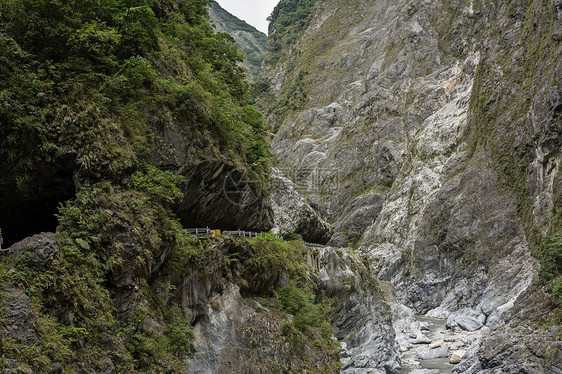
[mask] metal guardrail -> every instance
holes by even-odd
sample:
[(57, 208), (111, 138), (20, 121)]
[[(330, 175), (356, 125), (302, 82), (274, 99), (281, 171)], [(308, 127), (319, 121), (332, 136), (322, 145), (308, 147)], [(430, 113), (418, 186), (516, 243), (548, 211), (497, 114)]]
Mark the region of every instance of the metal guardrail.
[[(235, 231), (223, 231), (214, 229), (210, 229), (208, 228), (188, 228), (184, 231), (189, 234), (200, 235), (210, 235), (217, 236), (221, 235), (238, 236), (253, 238), (258, 237), (264, 236), (265, 233), (261, 232), (255, 232), (239, 230)], [(326, 246), (318, 244), (313, 243), (309, 243), (305, 242), (305, 246), (311, 248), (322, 248)], [(2, 250), (3, 238), (1, 234), (1, 228), (0, 230), (0, 250)], [(280, 239), (282, 240), (282, 237), (275, 235)]]
[[(265, 233), (261, 232), (256, 232), (240, 230), (232, 231), (227, 230), (225, 231), (209, 229), (210, 228), (189, 228), (184, 230), (186, 233), (198, 235), (218, 235), (237, 236), (253, 238), (258, 237), (264, 236)], [(325, 245), (318, 244), (305, 242), (305, 246), (311, 248), (324, 248)], [(280, 239), (282, 240), (282, 238), (276, 235)]]
[(305, 242), (305, 246), (311, 248), (323, 248), (327, 246), (324, 245), (318, 244)]
[(222, 231), (223, 235), (237, 236), (248, 237), (252, 238), (253, 237), (260, 237), (264, 235), (264, 233), (262, 233), (238, 230), (239, 231)]
[(185, 232), (191, 234), (199, 235), (200, 234), (208, 234), (210, 233), (210, 229), (208, 228), (188, 228), (190, 229), (185, 229)]

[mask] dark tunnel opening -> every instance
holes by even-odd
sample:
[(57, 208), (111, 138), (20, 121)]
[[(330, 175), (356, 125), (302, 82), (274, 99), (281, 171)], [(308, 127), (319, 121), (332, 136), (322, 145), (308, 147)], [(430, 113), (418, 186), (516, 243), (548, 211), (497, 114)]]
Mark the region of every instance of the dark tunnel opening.
[(15, 182), (3, 181), (0, 188), (0, 228), (2, 232), (3, 242), (2, 249), (7, 249), (12, 245), (26, 238), (42, 232), (55, 232), (58, 222), (55, 215), (58, 211), (59, 204), (75, 198), (75, 187), (70, 173), (64, 173), (60, 175), (53, 175), (48, 178), (42, 178), (40, 183), (36, 183), (24, 194), (18, 192)]

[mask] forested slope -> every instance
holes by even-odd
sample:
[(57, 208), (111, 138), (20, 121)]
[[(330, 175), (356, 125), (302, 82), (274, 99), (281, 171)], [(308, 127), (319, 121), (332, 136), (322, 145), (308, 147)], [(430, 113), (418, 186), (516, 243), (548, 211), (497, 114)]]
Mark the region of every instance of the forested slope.
[[(225, 174), (241, 175), (250, 170), (261, 180), (267, 179), (269, 158), (261, 114), (252, 104), (251, 88), (239, 63), (243, 59), (230, 36), (214, 32), (209, 20), (206, 0), (140, 1), (50, 1), (16, 0), (0, 2), (0, 226), (4, 240), (0, 276), (2, 284), (0, 366), (14, 372), (175, 372), (185, 371), (185, 359), (193, 352), (191, 326), (193, 315), (180, 305), (173, 292), (184, 275), (192, 272), (198, 258), (203, 267), (207, 245), (185, 234), (181, 225), (210, 225), (228, 222), (234, 227), (266, 229), (272, 225), (264, 187), (258, 183), (249, 188), (258, 199), (244, 211), (220, 199)], [(203, 198), (217, 195), (207, 204), (198, 204)], [(194, 179), (202, 194), (193, 194)]]
[(212, 2), (209, 11), (210, 16), (217, 31), (227, 33), (233, 37), (239, 50), (244, 54), (244, 61), (243, 66), (248, 69), (249, 77), (253, 82), (257, 79), (261, 66), (262, 61), (266, 50), (267, 39), (266, 35), (244, 21), (239, 19), (225, 10), (216, 2)]

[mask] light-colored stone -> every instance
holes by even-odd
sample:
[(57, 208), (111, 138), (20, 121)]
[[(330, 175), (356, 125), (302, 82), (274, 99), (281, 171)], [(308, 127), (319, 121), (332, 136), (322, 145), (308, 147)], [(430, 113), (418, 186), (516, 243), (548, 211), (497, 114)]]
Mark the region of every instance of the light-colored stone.
[(332, 318), (335, 326), (338, 330), (338, 337), (346, 343), (342, 353), (342, 374), (368, 373), (389, 373), (396, 374), (400, 373), (399, 351), (407, 341), (400, 344), (395, 335), (390, 311), (385, 301), (381, 299), (378, 288), (366, 286), (367, 279), (363, 276), (368, 273), (360, 254), (341, 250), (337, 248), (326, 247), (317, 250), (316, 254), (309, 259), (313, 269), (312, 277), (327, 297), (337, 297), (338, 301), (332, 306)]
[(411, 342), (413, 344), (429, 344), (432, 342), (431, 339), (420, 333), (417, 337), (416, 339), (412, 339)]
[(430, 344), (429, 344), (428, 348), (430, 349), (434, 349), (442, 347), (443, 343), (442, 341), (436, 341), (438, 342), (433, 342)]
[(484, 325), (479, 321), (478, 320), (468, 316), (459, 316), (455, 321), (458, 326), (462, 329), (468, 331), (474, 331), (479, 330)]
[(454, 350), (459, 350), (466, 345), (462, 342), (453, 342), (449, 344), (448, 345), (449, 349)]
[[(562, 81), (559, 54), (553, 53), (552, 58), (529, 83), (534, 89), (521, 88), (510, 80), (528, 64), (520, 46), (525, 45), (521, 15), (526, 13), (523, 5), (491, 6), (471, 1), (449, 2), (445, 10), (441, 2), (390, 0), (373, 1), (360, 0), (354, 13), (336, 2), (325, 2), (312, 17), (312, 25), (290, 54), (279, 63), (265, 62), (261, 76), (272, 85), (267, 101), (274, 103), (284, 99), (300, 71), (309, 71), (305, 83), (307, 100), (302, 107), (280, 115), (271, 113), (267, 122), (280, 129), (272, 143), (273, 153), (281, 166), (290, 169), (312, 169), (311, 175), (320, 175), (320, 188), (307, 190), (306, 196), (336, 228), (337, 241), (347, 238), (346, 225), (352, 222), (354, 234), (364, 228), (359, 250), (368, 254), (371, 269), (380, 279), (394, 284), (396, 300), (419, 313), (431, 312), (428, 316), (446, 318), (453, 312), (470, 308), (470, 312), (456, 314), (449, 325), (451, 329), (481, 332), (486, 324), (500, 325), (532, 280), (534, 265), (526, 232), (528, 225), (535, 225), (545, 236), (552, 209), (560, 199), (560, 134), (559, 127), (560, 91), (555, 83)], [(516, 190), (506, 189), (500, 165), (513, 142), (518, 156), (523, 156), (520, 170), (529, 192), (524, 197), (534, 205), (528, 223), (520, 218)], [(545, 23), (558, 24), (562, 13), (559, 1), (542, 14)], [(487, 130), (495, 130), (481, 143), (479, 121), (475, 114), (492, 117)], [(402, 342), (417, 333), (408, 325), (395, 323), (395, 330)], [(351, 26), (337, 27), (336, 17), (360, 15)], [(306, 50), (320, 34), (328, 41), (321, 50)], [(375, 194), (384, 197), (382, 206), (358, 198)], [(451, 23), (443, 29), (430, 20), (448, 19)], [(340, 181), (334, 192), (325, 187), (335, 180)], [(560, 32), (552, 33), (544, 40), (559, 40)], [(515, 111), (525, 101), (526, 113)], [(476, 96), (488, 100), (474, 106)], [(489, 141), (500, 141), (498, 152)], [(512, 93), (519, 94), (509, 106)], [(509, 61), (510, 70), (499, 61)], [(496, 15), (503, 23), (495, 25)], [(440, 33), (449, 30), (446, 38)], [(510, 27), (503, 33), (504, 24)]]
[(451, 364), (457, 364), (461, 362), (463, 357), (466, 353), (466, 350), (459, 350), (455, 351), (451, 354), (450, 361)]
[(296, 233), (301, 235), (305, 241), (316, 243), (325, 243), (329, 240), (331, 228), (299, 193), (297, 187), (291, 180), (287, 178), (278, 169), (273, 169), (270, 178), (272, 189), (270, 198), (273, 211), (274, 222), (273, 233), (281, 235)]
[(424, 360), (439, 358), (443, 358), (448, 357), (448, 349), (445, 345), (441, 347), (436, 349), (427, 350), (421, 353), (420, 357), (423, 361)]

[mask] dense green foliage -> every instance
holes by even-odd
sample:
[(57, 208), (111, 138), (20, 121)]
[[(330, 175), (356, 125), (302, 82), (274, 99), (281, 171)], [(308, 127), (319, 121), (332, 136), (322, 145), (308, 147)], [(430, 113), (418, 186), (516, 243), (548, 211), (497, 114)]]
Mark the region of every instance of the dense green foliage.
[[(169, 269), (181, 259), (195, 260), (204, 253), (186, 234), (170, 209), (181, 194), (177, 186), (178, 176), (150, 165), (160, 143), (159, 127), (167, 126), (198, 141), (193, 158), (203, 153), (213, 158), (227, 160), (266, 176), (269, 160), (262, 115), (252, 104), (252, 90), (239, 63), (243, 59), (230, 36), (212, 31), (207, 12), (208, 0), (70, 0), (0, 0), (0, 159), (17, 181), (14, 185), (20, 192), (32, 194), (45, 169), (63, 170), (71, 180), (78, 181), (76, 198), (60, 206), (56, 239), (61, 251), (46, 269), (36, 270), (25, 256), (4, 258), (0, 264), (0, 276), (7, 294), (24, 293), (30, 298), (34, 321), (29, 328), (37, 333), (37, 341), (19, 341), (2, 338), (1, 345), (4, 357), (16, 358), (21, 371), (43, 372), (45, 368), (60, 365), (65, 372), (104, 371), (104, 358), (108, 357), (120, 373), (184, 372), (186, 357), (193, 353), (191, 329), (183, 311), (159, 293), (149, 277), (157, 268)], [(137, 298), (141, 301), (130, 315), (119, 309), (120, 278), (125, 274), (141, 285)], [(156, 321), (156, 330), (143, 327), (146, 320)], [(7, 367), (6, 359), (1, 358), (0, 368)]]
[(270, 22), (269, 30), (270, 38), (274, 40), (279, 39), (284, 39), (287, 44), (291, 44), (295, 42), (308, 25), (316, 0), (281, 0), (276, 6), (268, 19)]
[(540, 250), (536, 255), (540, 264), (539, 275), (546, 281), (552, 284), (551, 290), (553, 295), (562, 300), (562, 230), (549, 236), (544, 242)]
[(294, 280), (290, 284), (279, 289), (279, 308), (295, 317), (284, 325), (284, 333), (294, 342), (298, 344), (303, 344), (310, 340), (313, 344), (322, 348), (329, 352), (337, 353), (339, 350), (339, 344), (332, 339), (334, 333), (328, 315), (330, 308), (330, 302), (322, 297), (318, 298), (318, 302), (311, 283), (298, 283)]
[(242, 58), (229, 35), (214, 32), (208, 21), (207, 0), (137, 1), (112, 0), (94, 1), (45, 1), (16, 0), (1, 2), (0, 7), (0, 134), (1, 141), (0, 154), (19, 175), (19, 186), (23, 188), (32, 182), (38, 162), (52, 160), (72, 142), (81, 144), (77, 157), (83, 172), (91, 174), (120, 174), (147, 155), (147, 143), (154, 135), (150, 125), (151, 119), (169, 110), (178, 126), (209, 140), (218, 155), (228, 156), (241, 165), (250, 162), (258, 173), (265, 173), (268, 160), (261, 117), (251, 105), (252, 95), (243, 70), (238, 65)]
[[(105, 182), (80, 191), (75, 201), (61, 205), (59, 219), (63, 228), (57, 235), (57, 242), (62, 251), (53, 264), (43, 271), (35, 270), (26, 256), (5, 259), (1, 264), (2, 282), (24, 290), (31, 299), (36, 320), (37, 342), (19, 342), (3, 339), (2, 343), (6, 357), (18, 358), (19, 365), (41, 373), (42, 368), (58, 363), (69, 372), (76, 372), (76, 363), (85, 364), (100, 372), (104, 356), (112, 352), (110, 357), (119, 372), (180, 372), (185, 370), (184, 358), (193, 353), (191, 328), (181, 309), (165, 301), (146, 280), (139, 291), (146, 304), (139, 304), (129, 318), (119, 320), (114, 298), (118, 288), (118, 279), (129, 272), (135, 278), (146, 279), (164, 251), (170, 251), (169, 257), (173, 259), (187, 252), (197, 251), (197, 246), (191, 242), (169, 208), (178, 194), (174, 175), (146, 165), (133, 175), (131, 185), (125, 189)], [(160, 330), (150, 330), (140, 327), (149, 318), (159, 322)]]
[(250, 240), (250, 255), (247, 264), (247, 274), (261, 275), (265, 272), (271, 272), (276, 274), (280, 274), (285, 272), (292, 277), (303, 277), (306, 273), (307, 267), (303, 260), (303, 254), (305, 250), (301, 242), (290, 242), (286, 242), (272, 234), (267, 234), (263, 236)]
[[(280, 313), (285, 321), (279, 331), (284, 340), (281, 346), (298, 356), (303, 354), (303, 349), (311, 349), (328, 355), (336, 364), (339, 350), (330, 325), (329, 303), (324, 297), (315, 294), (315, 286), (307, 276), (306, 249), (302, 241), (285, 242), (273, 234), (253, 239), (207, 238), (199, 239), (186, 234), (169, 209), (179, 192), (173, 181), (178, 177), (144, 164), (132, 177), (129, 185), (120, 187), (105, 181), (82, 189), (74, 201), (61, 205), (59, 219), (62, 227), (56, 238), (62, 252), (50, 267), (40, 271), (34, 270), (26, 256), (8, 258), (0, 263), (1, 282), (26, 291), (32, 302), (36, 322), (30, 327), (36, 329), (39, 339), (33, 343), (2, 339), (3, 352), (7, 358), (18, 357), (18, 366), (40, 372), (41, 368), (60, 363), (66, 372), (77, 372), (77, 363), (102, 372), (104, 358), (108, 353), (118, 372), (142, 373), (165, 372), (181, 372), (185, 370), (184, 359), (193, 353), (191, 326), (182, 309), (170, 297), (192, 271), (198, 271), (220, 283), (224, 279), (264, 294), (277, 295), (270, 305)], [(140, 280), (139, 300), (130, 316), (124, 319), (115, 308), (115, 295), (119, 282), (126, 275)], [(166, 260), (156, 278), (150, 270), (157, 267), (166, 252)], [(289, 285), (273, 291), (286, 276), (292, 281)], [(8, 364), (0, 360), (0, 368)]]
[(137, 190), (145, 193), (158, 203), (171, 204), (176, 200), (182, 197), (182, 194), (180, 190), (176, 185), (180, 180), (181, 178), (168, 171), (162, 171), (150, 165), (142, 164), (138, 171), (131, 176), (132, 186)]

